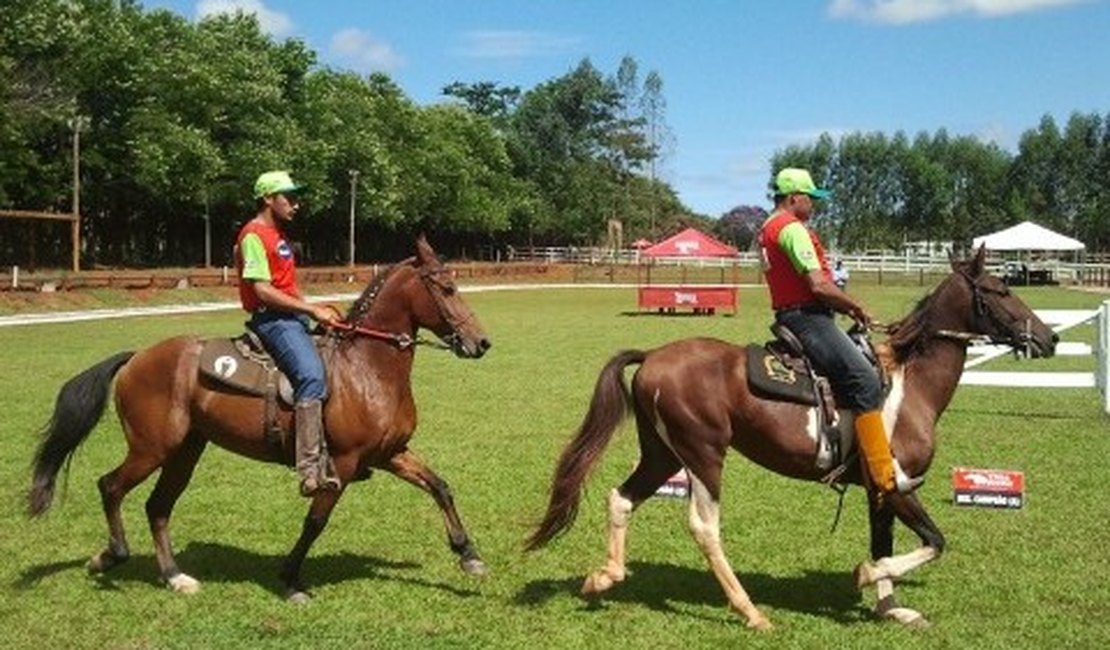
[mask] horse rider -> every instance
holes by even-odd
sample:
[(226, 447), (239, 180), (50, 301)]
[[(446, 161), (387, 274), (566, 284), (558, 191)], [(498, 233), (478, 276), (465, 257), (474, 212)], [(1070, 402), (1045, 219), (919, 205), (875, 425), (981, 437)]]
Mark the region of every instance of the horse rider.
[(813, 212), (815, 200), (825, 200), (831, 193), (815, 185), (808, 170), (799, 168), (785, 168), (778, 172), (773, 183), (774, 209), (761, 227), (759, 237), (764, 273), (770, 293), (776, 321), (796, 335), (817, 372), (829, 378), (840, 405), (855, 412), (855, 429), (864, 461), (872, 483), (883, 493), (913, 491), (921, 481), (907, 476), (893, 457), (887, 432), (882, 417), (883, 392), (879, 375), (860, 350), (835, 322), (835, 312), (845, 313), (865, 327), (871, 324), (872, 317), (862, 304), (834, 284), (824, 247), (818, 236), (807, 224)]
[(307, 303), (296, 283), (294, 253), (281, 230), (294, 218), (299, 205), (298, 192), (303, 188), (294, 183), (287, 171), (270, 171), (260, 175), (255, 184), (256, 215), (241, 228), (236, 241), (235, 254), (241, 305), (251, 315), (247, 326), (256, 333), (278, 367), (289, 379), (293, 387), (295, 407), (296, 469), (300, 478), (300, 493), (308, 497), (323, 489), (338, 489), (340, 484), (326, 455), (323, 425), (323, 402), (327, 396), (325, 369), (309, 331), (309, 318), (328, 325), (337, 323), (338, 315), (333, 308)]

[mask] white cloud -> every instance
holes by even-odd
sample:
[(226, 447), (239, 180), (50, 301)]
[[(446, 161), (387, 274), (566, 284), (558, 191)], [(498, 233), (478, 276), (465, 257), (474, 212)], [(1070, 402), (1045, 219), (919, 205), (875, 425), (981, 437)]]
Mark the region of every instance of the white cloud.
[(196, 7), (196, 17), (200, 19), (213, 15), (242, 13), (255, 15), (263, 31), (275, 37), (281, 38), (290, 35), (294, 29), (294, 24), (287, 14), (267, 8), (261, 0), (198, 0)]
[(831, 0), (828, 7), (828, 14), (835, 18), (853, 19), (886, 24), (900, 25), (937, 20), (961, 14), (970, 14), (986, 18), (991, 18), (1083, 3), (1090, 0)]
[(346, 28), (331, 36), (330, 51), (337, 56), (350, 61), (356, 69), (364, 71), (372, 70), (386, 72), (395, 70), (405, 64), (404, 58), (396, 52), (390, 43), (377, 39), (365, 31), (354, 28)]
[(464, 32), (462, 46), (455, 51), (458, 55), (474, 58), (525, 58), (535, 56), (571, 53), (583, 42), (580, 37), (538, 32), (505, 30), (485, 30)]

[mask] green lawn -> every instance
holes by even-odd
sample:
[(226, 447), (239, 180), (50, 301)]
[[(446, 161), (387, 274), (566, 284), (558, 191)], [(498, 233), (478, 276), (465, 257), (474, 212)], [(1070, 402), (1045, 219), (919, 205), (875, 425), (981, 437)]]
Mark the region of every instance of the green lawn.
[[(181, 332), (229, 336), (241, 328), (242, 314), (229, 312), (0, 329), (0, 393), (5, 412), (0, 431), (0, 520), (0, 642), (5, 648), (52, 647), (663, 648), (671, 647), (958, 648), (1110, 647), (1107, 542), (1110, 431), (1095, 390), (961, 388), (941, 423), (937, 456), (922, 498), (949, 541), (948, 553), (898, 586), (900, 599), (928, 616), (934, 627), (918, 632), (872, 620), (873, 591), (859, 597), (850, 584), (850, 570), (869, 553), (863, 492), (850, 490), (839, 530), (829, 533), (837, 501), (833, 491), (772, 475), (734, 454), (726, 468), (722, 516), (726, 550), (743, 584), (777, 626), (771, 634), (751, 633), (725, 607), (724, 597), (687, 531), (684, 501), (655, 499), (636, 512), (629, 538), (631, 577), (596, 608), (575, 597), (582, 577), (604, 560), (605, 493), (628, 474), (636, 458), (635, 437), (626, 425), (591, 480), (576, 527), (540, 553), (524, 555), (520, 544), (543, 509), (553, 463), (583, 415), (598, 369), (615, 351), (699, 334), (739, 341), (765, 340), (769, 315), (763, 288), (742, 289), (738, 315), (709, 317), (636, 315), (634, 290), (597, 289), (535, 290), (468, 294), (495, 345), (485, 359), (467, 362), (426, 348), (419, 352), (414, 376), (421, 423), (412, 445), (451, 486), (461, 515), (492, 573), (482, 581), (462, 575), (449, 551), (438, 511), (429, 497), (382, 473), (348, 491), (304, 566), (316, 600), (302, 608), (282, 601), (276, 571), (297, 536), (305, 508), (290, 470), (251, 462), (214, 447), (207, 451), (172, 520), (179, 565), (204, 585), (193, 597), (172, 593), (160, 585), (142, 507), (153, 480), (133, 491), (124, 506), (133, 560), (104, 577), (89, 577), (83, 564), (107, 539), (94, 480), (121, 460), (124, 441), (111, 413), (75, 457), (65, 495), (42, 520), (27, 521), (23, 502), (36, 435), (63, 380), (117, 350), (142, 346)], [(1027, 479), (1027, 505), (1021, 512), (957, 508), (950, 504), (950, 467), (975, 466), (1023, 470)], [(924, 292), (919, 286), (853, 285), (879, 318), (891, 320), (909, 311)], [(1095, 308), (1103, 297), (1053, 288), (1020, 290), (1035, 308)], [(1043, 369), (1091, 369), (1094, 359), (993, 363)], [(917, 541), (899, 527), (896, 548), (907, 551)], [(1093, 329), (1069, 331), (1066, 340), (1091, 340)]]

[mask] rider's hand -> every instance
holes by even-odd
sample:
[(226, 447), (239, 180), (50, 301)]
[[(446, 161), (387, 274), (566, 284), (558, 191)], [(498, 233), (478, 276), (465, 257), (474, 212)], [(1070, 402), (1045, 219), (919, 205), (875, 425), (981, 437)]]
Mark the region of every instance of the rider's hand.
[(865, 329), (870, 329), (872, 323), (874, 319), (870, 313), (861, 305), (856, 305), (849, 313), (850, 316)]
[(326, 305), (316, 304), (312, 305), (311, 314), (312, 318), (318, 322), (325, 325), (332, 326), (339, 322), (341, 318), (337, 309), (331, 305)]

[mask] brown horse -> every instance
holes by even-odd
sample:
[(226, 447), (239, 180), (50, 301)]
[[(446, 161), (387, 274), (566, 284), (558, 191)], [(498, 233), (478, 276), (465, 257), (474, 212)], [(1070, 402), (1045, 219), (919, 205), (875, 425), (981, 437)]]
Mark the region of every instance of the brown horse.
[[(162, 469), (146, 506), (161, 577), (175, 591), (190, 593), (199, 589), (199, 582), (178, 569), (171, 546), (168, 523), (175, 503), (187, 485), (207, 441), (259, 461), (292, 464), (292, 443), (280, 450), (263, 435), (264, 399), (229, 390), (197, 373), (202, 340), (187, 336), (169, 339), (141, 351), (118, 353), (69, 380), (62, 388), (35, 457), (28, 512), (39, 516), (51, 505), (57, 473), (102, 416), (113, 376), (118, 375), (115, 385), (116, 406), (129, 447), (123, 463), (97, 481), (109, 530), (108, 547), (89, 560), (89, 571), (102, 572), (130, 557), (120, 511), (122, 498), (156, 470)], [(417, 423), (410, 377), (418, 328), (432, 330), (458, 357), (479, 358), (491, 347), (486, 335), (458, 291), (450, 271), (442, 265), (423, 237), (417, 240), (415, 257), (390, 267), (373, 279), (350, 309), (343, 333), (333, 333), (332, 350), (326, 354), (330, 395), (324, 411), (329, 451), (343, 486), (339, 491), (321, 491), (313, 498), (299, 538), (280, 572), (289, 599), (302, 602), (309, 597), (300, 577), (302, 563), (348, 483), (380, 467), (429, 493), (444, 515), (450, 545), (465, 572), (479, 576), (487, 571), (457, 515), (449, 487), (407, 446)], [(284, 406), (277, 416), (284, 431), (291, 430), (292, 411)]]
[[(608, 557), (605, 566), (585, 578), (582, 595), (597, 596), (625, 578), (625, 544), (631, 513), (683, 466), (690, 476), (689, 529), (726, 594), (730, 606), (745, 617), (750, 628), (770, 629), (770, 622), (751, 601), (726, 559), (720, 539), (719, 508), (723, 462), (729, 446), (765, 468), (790, 477), (815, 481), (827, 472), (817, 469), (816, 412), (809, 407), (763, 399), (748, 390), (745, 349), (719, 340), (696, 338), (674, 342), (648, 352), (624, 350), (611, 359), (601, 371), (584, 423), (559, 460), (545, 517), (526, 544), (530, 551), (542, 546), (573, 524), (584, 482), (625, 415), (629, 400), (636, 419), (641, 457), (632, 474), (608, 495)], [(1057, 337), (1007, 286), (984, 270), (982, 248), (971, 261), (952, 261), (953, 273), (919, 303), (911, 314), (890, 328), (891, 336), (880, 349), (892, 369), (892, 387), (882, 412), (895, 455), (910, 476), (923, 476), (933, 460), (935, 425), (951, 399), (962, 372), (971, 335), (980, 335), (1026, 349), (1034, 356), (1052, 356)], [(941, 555), (945, 540), (915, 494), (879, 496), (869, 489), (872, 562), (862, 563), (856, 570), (857, 587), (877, 585), (876, 614), (910, 624), (926, 624), (921, 614), (895, 604), (892, 580)], [(893, 555), (893, 521), (895, 516), (917, 534), (924, 546), (903, 555)], [(632, 379), (631, 396), (622, 378), (625, 366), (640, 364)], [(842, 438), (850, 440), (852, 418), (841, 414)], [(841, 480), (861, 485), (861, 472), (855, 466)]]

